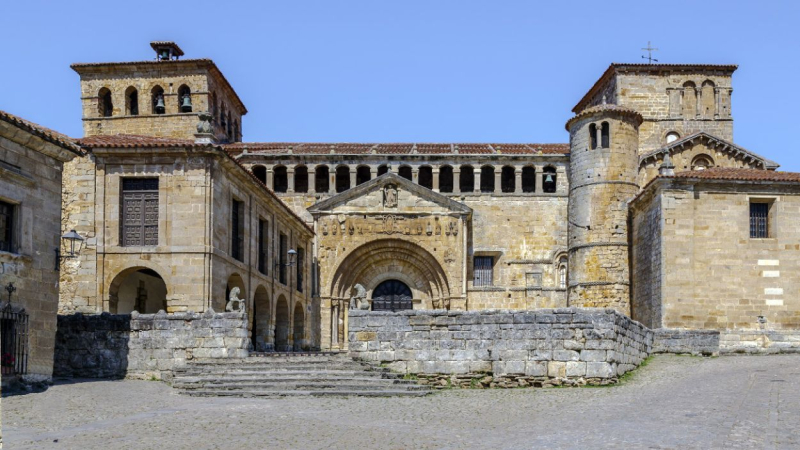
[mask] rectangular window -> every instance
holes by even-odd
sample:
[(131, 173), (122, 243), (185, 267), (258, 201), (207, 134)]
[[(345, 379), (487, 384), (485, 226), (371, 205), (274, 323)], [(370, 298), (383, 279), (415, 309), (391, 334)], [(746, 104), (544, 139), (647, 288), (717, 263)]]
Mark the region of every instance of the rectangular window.
[(299, 292), (303, 292), (304, 276), (303, 278), (304, 266), (304, 259), (305, 257), (303, 248), (299, 247), (297, 250), (296, 278), (296, 287)]
[(231, 228), (232, 232), (231, 253), (232, 257), (237, 260), (244, 261), (244, 203), (234, 199), (232, 202), (232, 223)]
[(288, 248), (287, 241), (287, 236), (283, 234), (280, 234), (279, 249), (279, 261), (280, 265), (279, 270), (279, 282), (285, 285), (287, 284), (287, 268), (286, 261)]
[(159, 186), (159, 178), (123, 178), (122, 183), (122, 215), (121, 246), (158, 246)]
[(750, 202), (750, 238), (769, 238), (769, 203), (759, 202)]
[(474, 279), (473, 286), (477, 287), (486, 286), (493, 286), (493, 256), (475, 256), (474, 261)]
[(13, 252), (14, 228), (14, 217), (15, 205), (0, 201), (0, 251)]
[(264, 220), (259, 220), (258, 233), (258, 271), (265, 275), (268, 273), (268, 247), (269, 249), (268, 240), (268, 222)]

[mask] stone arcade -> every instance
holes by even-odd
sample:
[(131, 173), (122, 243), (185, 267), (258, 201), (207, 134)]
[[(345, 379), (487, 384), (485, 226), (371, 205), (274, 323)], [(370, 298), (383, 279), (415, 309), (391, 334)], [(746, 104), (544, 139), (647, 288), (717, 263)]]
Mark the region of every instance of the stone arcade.
[[(272, 143), (242, 142), (245, 105), (214, 63), (207, 59), (180, 59), (184, 52), (172, 42), (153, 42), (156, 59), (136, 62), (73, 64), (80, 77), (84, 137), (73, 141), (86, 154), (64, 165), (62, 230), (74, 230), (86, 240), (78, 256), (61, 263), (59, 313), (88, 315), (60, 318), (57, 371), (91, 373), (71, 354), (69, 342), (87, 339), (102, 347), (119, 345), (81, 335), (93, 328), (114, 330), (136, 356), (127, 374), (165, 374), (197, 357), (226, 358), (252, 350), (341, 350), (409, 372), (529, 377), (523, 383), (541, 383), (542, 379), (614, 379), (654, 351), (705, 353), (799, 351), (800, 333), (800, 174), (775, 171), (779, 165), (733, 143), (732, 77), (737, 66), (696, 64), (612, 64), (572, 110), (575, 115), (566, 124), (570, 143)], [(179, 336), (152, 354), (138, 350), (158, 345), (165, 330)], [(223, 313), (228, 298), (242, 298), (243, 308)], [(102, 312), (115, 321), (123, 314), (130, 323), (100, 325)]]

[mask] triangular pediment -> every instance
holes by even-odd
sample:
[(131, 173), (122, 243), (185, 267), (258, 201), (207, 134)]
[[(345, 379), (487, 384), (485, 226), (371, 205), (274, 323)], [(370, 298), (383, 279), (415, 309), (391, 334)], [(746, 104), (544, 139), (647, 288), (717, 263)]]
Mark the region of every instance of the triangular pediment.
[(773, 170), (779, 167), (778, 163), (774, 162), (733, 143), (717, 137), (705, 132), (697, 132), (669, 144), (659, 149), (640, 156), (640, 166), (656, 162), (662, 159), (665, 154), (676, 155), (701, 143), (707, 147), (714, 149), (737, 159), (743, 160), (747, 163), (755, 168)]
[(402, 214), (407, 213), (414, 214), (444, 212), (455, 213), (461, 215), (471, 215), (472, 209), (467, 206), (448, 197), (421, 186), (394, 173), (387, 173), (313, 205), (307, 209), (312, 215), (336, 213), (356, 213), (364, 211), (394, 213)]

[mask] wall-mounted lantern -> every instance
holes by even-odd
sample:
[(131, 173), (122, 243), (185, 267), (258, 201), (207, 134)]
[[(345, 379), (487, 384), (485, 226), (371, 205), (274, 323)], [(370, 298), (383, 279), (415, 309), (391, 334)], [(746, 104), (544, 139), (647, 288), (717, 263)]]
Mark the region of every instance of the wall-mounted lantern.
[[(60, 248), (55, 249), (56, 255), (56, 260), (55, 269), (57, 272), (60, 268), (60, 262), (64, 259), (76, 257), (80, 250), (80, 247), (84, 239), (73, 229), (61, 237), (62, 245), (66, 248), (70, 248), (63, 256)], [(76, 244), (78, 248), (76, 252)]]

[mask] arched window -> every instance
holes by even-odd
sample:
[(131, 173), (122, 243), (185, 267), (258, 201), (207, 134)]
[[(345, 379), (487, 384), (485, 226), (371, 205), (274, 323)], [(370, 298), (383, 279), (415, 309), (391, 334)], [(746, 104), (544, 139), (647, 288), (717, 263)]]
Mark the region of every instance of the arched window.
[(234, 119), (233, 132), (234, 132), (233, 139), (236, 143), (241, 141), (241, 134), (238, 121)]
[(294, 173), (294, 192), (304, 193), (308, 192), (308, 170), (306, 166), (296, 166)]
[(223, 102), (221, 106), (220, 115), (219, 120), (220, 118), (220, 125), (223, 131), (223, 132), (227, 129), (226, 114), (226, 108), (224, 102)]
[(113, 107), (111, 91), (105, 87), (101, 88), (98, 94), (98, 112), (101, 117), (111, 117), (113, 113)]
[(704, 118), (710, 119), (713, 118), (716, 112), (715, 85), (711, 80), (707, 80), (702, 83), (701, 94), (701, 112)]
[(467, 165), (463, 165), (460, 169), (460, 177), (459, 184), (460, 192), (465, 193), (473, 192), (474, 188), (474, 170), (472, 166)]
[(212, 92), (211, 94), (210, 111), (212, 118), (213, 123), (217, 123), (219, 119), (218, 115), (219, 113), (217, 99), (216, 94)]
[(558, 265), (558, 287), (561, 289), (566, 289), (567, 285), (567, 273), (568, 269), (567, 262), (567, 257), (560, 257)]
[(522, 191), (526, 193), (535, 192), (536, 182), (536, 174), (534, 166), (527, 166), (522, 168)]
[(157, 85), (151, 91), (151, 98), (152, 114), (165, 114), (166, 110), (164, 98), (164, 89)]
[(555, 193), (556, 191), (557, 181), (556, 168), (549, 166), (544, 168), (543, 173), (543, 192), (548, 193)]
[(678, 133), (674, 131), (671, 131), (666, 134), (665, 139), (667, 144), (677, 141), (680, 137), (679, 133)]
[(267, 182), (266, 177), (266, 167), (262, 165), (256, 165), (251, 168), (252, 173), (264, 184), (266, 185)]
[(515, 192), (516, 188), (515, 172), (515, 168), (511, 166), (503, 166), (501, 174), (501, 191), (505, 193), (510, 193)]
[(315, 174), (315, 191), (318, 193), (325, 193), (329, 191), (329, 169), (327, 165), (321, 165), (316, 167)]
[(597, 147), (597, 129), (596, 124), (593, 123), (589, 125), (590, 145), (591, 150), (592, 149), (596, 149)]
[(389, 169), (388, 165), (382, 165), (378, 167), (378, 170), (377, 175), (380, 176), (387, 173)]
[(192, 101), (190, 88), (186, 85), (181, 85), (178, 90), (178, 110), (181, 112), (192, 112)]
[(601, 127), (601, 144), (602, 148), (610, 148), (610, 126), (608, 122), (602, 122)]
[(715, 166), (712, 158), (706, 155), (697, 155), (692, 161), (691, 166), (691, 170), (704, 170)]
[(357, 167), (357, 175), (356, 173), (357, 186), (371, 180), (371, 175), (370, 168), (362, 165)]
[(227, 123), (226, 133), (228, 137), (229, 141), (233, 139), (232, 134), (232, 124), (230, 112), (228, 112), (226, 117)]
[(273, 191), (277, 193), (283, 193), (287, 192), (288, 186), (287, 168), (284, 166), (275, 166), (273, 169)]
[(125, 114), (134, 116), (139, 114), (138, 99), (138, 92), (136, 88), (131, 86), (127, 88), (125, 95), (126, 104), (125, 107)]
[(350, 175), (348, 166), (340, 166), (336, 168), (336, 192), (338, 193), (346, 191), (350, 188)]
[(694, 118), (696, 114), (696, 88), (694, 83), (688, 80), (683, 86), (682, 108), (683, 116), (689, 118)]
[(418, 181), (419, 185), (424, 187), (428, 189), (433, 189), (433, 174), (431, 166), (421, 166), (419, 170)]
[(412, 180), (412, 170), (410, 166), (400, 166), (398, 172), (400, 176), (409, 180)]
[(453, 167), (445, 165), (447, 166), (440, 166), (439, 187), (440, 192), (445, 193), (453, 193)]
[(481, 192), (486, 193), (490, 193), (494, 192), (495, 188), (495, 180), (494, 167), (487, 165), (481, 168), (480, 188)]

